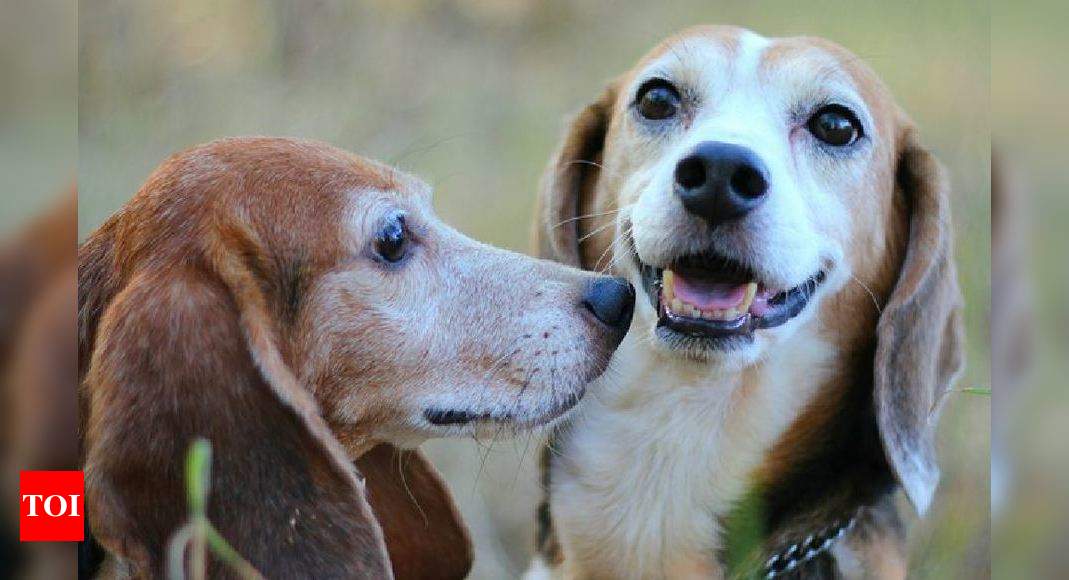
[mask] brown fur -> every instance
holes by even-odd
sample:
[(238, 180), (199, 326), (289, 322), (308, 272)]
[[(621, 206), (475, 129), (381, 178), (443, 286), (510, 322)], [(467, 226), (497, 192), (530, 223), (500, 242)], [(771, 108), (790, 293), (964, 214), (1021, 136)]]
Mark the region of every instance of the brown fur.
[[(399, 450), (390, 445), (379, 445), (360, 458), (356, 464), (368, 481), (368, 500), (377, 514), (390, 514), (380, 520), (389, 547), (391, 564), (396, 578), (462, 577), (466, 575), (473, 557), (471, 546), (464, 529), (459, 526), (440, 527), (441, 522), (460, 521), (460, 516), (438, 474), (417, 451)], [(418, 502), (413, 501), (413, 490), (439, 490), (433, 494), (422, 491)]]

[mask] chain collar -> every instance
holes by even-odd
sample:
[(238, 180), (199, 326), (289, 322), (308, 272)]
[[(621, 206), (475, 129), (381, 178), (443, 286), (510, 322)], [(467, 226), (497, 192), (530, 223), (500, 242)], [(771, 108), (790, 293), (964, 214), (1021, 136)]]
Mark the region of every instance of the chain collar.
[(766, 579), (772, 579), (792, 571), (799, 566), (830, 550), (841, 538), (855, 526), (860, 513), (856, 512), (847, 519), (839, 520), (823, 528), (818, 532), (811, 533), (802, 541), (793, 543), (776, 552), (763, 564), (762, 577)]

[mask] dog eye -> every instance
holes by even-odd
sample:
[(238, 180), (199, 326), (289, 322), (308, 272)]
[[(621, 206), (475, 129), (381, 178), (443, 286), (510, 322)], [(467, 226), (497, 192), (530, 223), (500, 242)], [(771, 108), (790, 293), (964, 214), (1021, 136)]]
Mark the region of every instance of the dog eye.
[(636, 103), (638, 111), (644, 118), (652, 120), (661, 120), (669, 118), (676, 114), (680, 105), (680, 95), (674, 86), (662, 79), (652, 79), (641, 86), (637, 94)]
[(405, 256), (407, 248), (407, 240), (404, 215), (396, 215), (380, 230), (374, 242), (374, 252), (384, 261), (390, 263), (396, 263), (402, 260)]
[(830, 145), (838, 147), (853, 144), (861, 135), (861, 125), (854, 113), (847, 108), (840, 105), (827, 105), (818, 110), (809, 120), (807, 124), (808, 130), (818, 139)]

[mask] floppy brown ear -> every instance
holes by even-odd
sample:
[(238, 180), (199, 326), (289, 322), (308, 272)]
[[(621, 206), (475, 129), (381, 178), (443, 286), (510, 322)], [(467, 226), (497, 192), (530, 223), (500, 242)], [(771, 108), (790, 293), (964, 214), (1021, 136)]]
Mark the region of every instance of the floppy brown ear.
[[(604, 250), (605, 242), (597, 240), (585, 239), (607, 219), (602, 216), (579, 218), (596, 212), (594, 196), (601, 169), (602, 153), (611, 118), (616, 89), (614, 83), (609, 85), (599, 99), (582, 110), (572, 119), (563, 139), (545, 171), (540, 186), (535, 233), (535, 242), (540, 257), (553, 260), (573, 266), (591, 268)], [(606, 232), (610, 239), (613, 232)]]
[[(85, 384), (90, 403), (86, 440), (87, 513), (95, 538), (135, 577), (161, 577), (169, 538), (187, 517), (182, 462), (192, 440), (207, 437), (214, 449), (208, 516), (226, 540), (266, 577), (392, 577), (381, 529), (373, 515), (357, 472), (319, 415), (313, 397), (298, 384), (281, 358), (262, 293), (240, 258), (214, 243), (201, 257), (158, 260), (133, 271), (101, 316)], [(227, 576), (229, 571), (211, 557), (209, 577)], [(80, 271), (81, 281), (109, 277)]]
[(473, 560), (473, 548), (466, 529), (448, 491), (435, 469), (418, 450), (402, 450), (388, 444), (381, 444), (357, 459), (357, 465), (366, 478), (369, 500), (382, 525), (394, 573), (397, 579), (459, 579), (468, 576)]
[(953, 259), (948, 180), (945, 171), (933, 155), (919, 145), (912, 128), (907, 128), (900, 137), (896, 176), (896, 195), (901, 195), (908, 210), (908, 239), (905, 256), (896, 283), (878, 322), (874, 374), (874, 399), (878, 425), (885, 451), (892, 468), (915, 508), (922, 514), (926, 512), (938, 483), (939, 475), (934, 440), (940, 406), (963, 365), (962, 300)]

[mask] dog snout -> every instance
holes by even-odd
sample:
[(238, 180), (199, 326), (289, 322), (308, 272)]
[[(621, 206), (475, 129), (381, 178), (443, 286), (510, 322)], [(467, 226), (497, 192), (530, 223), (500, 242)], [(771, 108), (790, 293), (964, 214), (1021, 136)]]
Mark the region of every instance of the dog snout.
[(635, 298), (635, 292), (633, 287), (625, 278), (599, 277), (590, 284), (581, 304), (593, 314), (596, 319), (605, 325), (614, 330), (622, 337), (629, 328), (633, 313)]
[(701, 143), (678, 163), (675, 170), (675, 189), (687, 211), (714, 226), (739, 219), (760, 205), (765, 198), (769, 188), (768, 170), (764, 163), (751, 149), (735, 144), (711, 141)]

